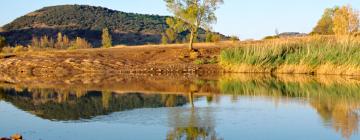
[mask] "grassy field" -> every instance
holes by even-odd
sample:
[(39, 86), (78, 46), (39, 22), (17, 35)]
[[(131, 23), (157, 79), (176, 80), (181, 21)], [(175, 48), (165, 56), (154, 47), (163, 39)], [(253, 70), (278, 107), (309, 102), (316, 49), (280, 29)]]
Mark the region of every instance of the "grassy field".
[(235, 72), (284, 73), (318, 74), (358, 75), (360, 74), (360, 38), (345, 36), (347, 37), (319, 36), (308, 37), (287, 39), (275, 39), (257, 43), (249, 44), (241, 44), (237, 47), (223, 50), (220, 55), (220, 62), (226, 71)]

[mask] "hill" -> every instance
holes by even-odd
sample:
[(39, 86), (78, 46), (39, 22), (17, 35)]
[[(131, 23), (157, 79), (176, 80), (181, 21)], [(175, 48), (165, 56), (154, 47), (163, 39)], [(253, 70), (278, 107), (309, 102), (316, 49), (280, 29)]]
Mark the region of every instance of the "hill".
[[(83, 5), (61, 5), (57, 6), (46, 7), (27, 14), (14, 20), (14, 21), (2, 27), (2, 30), (0, 34), (6, 37), (9, 44), (22, 44), (24, 45), (29, 44), (33, 36), (39, 37), (45, 35), (55, 39), (58, 32), (61, 32), (73, 39), (77, 37), (81, 37), (91, 42), (95, 46), (99, 46), (101, 41), (101, 30), (104, 28), (109, 28), (113, 37), (114, 44), (136, 45), (154, 43), (160, 43), (161, 39), (161, 33), (163, 33), (168, 26), (166, 24), (166, 19), (169, 16), (149, 15), (143, 14), (127, 13), (106, 8)], [(199, 36), (199, 41), (205, 41), (205, 31), (201, 29)], [(188, 32), (181, 33), (180, 39), (184, 40)], [(220, 35), (223, 39), (226, 36)]]

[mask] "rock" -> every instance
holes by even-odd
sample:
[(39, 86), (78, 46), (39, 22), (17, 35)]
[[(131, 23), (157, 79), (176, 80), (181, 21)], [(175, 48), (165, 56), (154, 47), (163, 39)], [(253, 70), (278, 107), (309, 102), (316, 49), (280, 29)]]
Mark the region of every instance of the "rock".
[(22, 140), (22, 136), (19, 134), (15, 134), (10, 137), (11, 139), (12, 140)]

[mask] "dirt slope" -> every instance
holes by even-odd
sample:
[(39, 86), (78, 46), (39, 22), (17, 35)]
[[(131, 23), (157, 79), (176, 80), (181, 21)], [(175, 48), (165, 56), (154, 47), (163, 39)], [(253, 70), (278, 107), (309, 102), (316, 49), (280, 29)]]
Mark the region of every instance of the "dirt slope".
[(201, 45), (196, 47), (199, 51), (197, 58), (192, 58), (187, 49), (186, 45), (151, 46), (141, 46), (131, 47), (121, 46), (108, 49), (92, 49), (69, 51), (54, 51), (32, 52), (27, 52), (0, 58), (0, 72), (7, 75), (16, 76), (22, 75), (26, 76), (48, 76), (52, 77), (57, 76), (65, 76), (70, 74), (89, 73), (200, 73), (209, 72), (213, 73), (221, 71), (217, 64), (204, 64), (200, 65), (193, 62), (196, 60), (207, 60), (212, 59), (216, 60), (221, 50), (221, 48), (214, 44), (210, 45)]

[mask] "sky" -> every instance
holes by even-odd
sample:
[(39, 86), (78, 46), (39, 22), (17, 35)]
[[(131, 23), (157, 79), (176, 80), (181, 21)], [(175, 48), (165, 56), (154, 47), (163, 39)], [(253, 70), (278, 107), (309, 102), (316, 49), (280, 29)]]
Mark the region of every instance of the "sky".
[[(307, 33), (311, 31), (321, 16), (325, 8), (329, 8), (338, 5), (351, 5), (356, 9), (360, 9), (360, 0), (224, 0), (224, 4), (215, 12), (218, 18), (217, 24), (213, 25), (213, 30), (228, 35), (234, 35), (243, 40), (248, 39), (260, 39), (265, 36), (275, 34), (276, 29), (280, 32), (298, 32)], [(162, 15), (170, 15), (163, 0), (30, 0), (5, 0), (1, 2), (0, 9), (0, 26), (2, 26), (25, 14), (43, 7), (66, 4), (82, 4), (105, 7), (116, 10), (127, 12)]]

